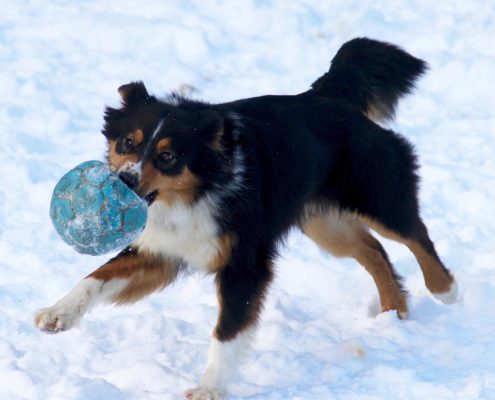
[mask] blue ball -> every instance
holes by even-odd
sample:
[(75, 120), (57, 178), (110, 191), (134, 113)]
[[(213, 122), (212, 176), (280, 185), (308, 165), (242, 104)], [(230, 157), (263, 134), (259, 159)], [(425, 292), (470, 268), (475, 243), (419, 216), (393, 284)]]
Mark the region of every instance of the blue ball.
[(52, 196), (50, 208), (50, 216), (57, 232), (65, 242), (81, 253), (93, 255), (99, 255), (122, 249), (134, 241), (144, 229), (147, 217), (147, 203), (142, 199), (114, 174), (105, 163), (98, 161), (88, 161), (79, 165), (64, 175), (56, 185)]

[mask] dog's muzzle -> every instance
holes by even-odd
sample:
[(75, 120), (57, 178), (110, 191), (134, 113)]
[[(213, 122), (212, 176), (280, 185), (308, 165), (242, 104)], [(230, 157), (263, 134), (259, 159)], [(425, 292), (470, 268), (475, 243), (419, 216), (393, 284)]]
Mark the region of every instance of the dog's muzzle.
[(128, 187), (134, 191), (138, 188), (139, 184), (139, 179), (138, 175), (128, 172), (119, 172), (119, 177)]

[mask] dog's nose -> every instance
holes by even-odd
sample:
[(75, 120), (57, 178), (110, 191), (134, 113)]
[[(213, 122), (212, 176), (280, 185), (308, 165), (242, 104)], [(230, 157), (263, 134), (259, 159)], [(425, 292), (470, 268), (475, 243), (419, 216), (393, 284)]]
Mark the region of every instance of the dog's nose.
[(120, 173), (119, 174), (119, 178), (130, 188), (134, 190), (138, 188), (139, 182), (138, 175), (127, 172), (122, 172)]

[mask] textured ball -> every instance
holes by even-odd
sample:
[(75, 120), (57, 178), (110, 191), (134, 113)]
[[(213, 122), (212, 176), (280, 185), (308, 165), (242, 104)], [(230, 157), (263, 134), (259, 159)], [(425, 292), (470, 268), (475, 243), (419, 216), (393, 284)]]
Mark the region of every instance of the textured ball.
[(88, 161), (79, 165), (64, 175), (56, 185), (52, 196), (50, 208), (50, 216), (57, 232), (65, 242), (81, 253), (93, 255), (99, 255), (122, 249), (135, 240), (145, 226), (147, 215), (147, 204), (109, 169), (107, 165), (99, 161)]

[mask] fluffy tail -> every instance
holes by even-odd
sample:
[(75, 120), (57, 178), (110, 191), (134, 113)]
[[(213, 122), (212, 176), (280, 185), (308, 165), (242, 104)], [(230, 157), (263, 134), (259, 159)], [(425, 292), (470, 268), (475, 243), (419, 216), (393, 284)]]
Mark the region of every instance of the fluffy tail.
[(339, 50), (331, 62), (330, 70), (311, 85), (311, 92), (321, 96), (330, 97), (347, 101), (359, 109), (369, 117), (376, 121), (393, 119), (397, 103), (400, 97), (411, 92), (414, 87), (415, 80), (427, 70), (427, 64), (423, 61), (414, 57), (398, 47), (391, 44), (366, 38), (356, 38), (345, 43)]

